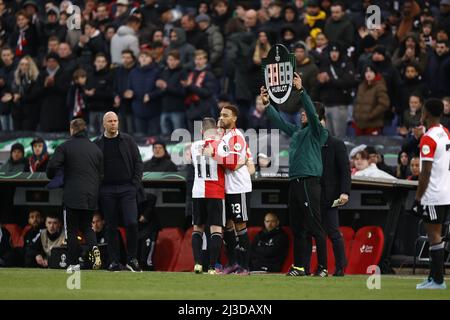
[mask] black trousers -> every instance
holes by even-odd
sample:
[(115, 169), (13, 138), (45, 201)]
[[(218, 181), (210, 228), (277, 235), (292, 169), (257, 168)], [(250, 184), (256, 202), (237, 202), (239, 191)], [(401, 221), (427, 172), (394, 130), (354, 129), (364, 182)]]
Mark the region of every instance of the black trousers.
[(326, 268), (327, 264), (326, 237), (325, 232), (322, 226), (320, 208), (321, 193), (320, 178), (316, 177), (308, 177), (306, 178), (291, 179), (289, 189), (289, 212), (290, 224), (294, 237), (294, 265), (297, 267), (305, 267), (307, 247), (307, 239), (310, 234), (315, 238), (319, 264)]
[(85, 237), (88, 250), (92, 250), (92, 247), (96, 245), (96, 236), (92, 228), (92, 220), (94, 211), (73, 209), (69, 208), (65, 208), (64, 215), (64, 220), (66, 233), (68, 252), (68, 259), (69, 265), (74, 265), (79, 264), (79, 258), (81, 254), (81, 248), (78, 241), (77, 236), (77, 232), (81, 231)]
[(108, 245), (108, 254), (111, 262), (120, 262), (120, 254), (119, 239), (117, 231), (119, 224), (119, 214), (122, 214), (124, 225), (126, 229), (127, 245), (127, 259), (137, 258), (138, 228), (137, 192), (135, 185), (129, 184), (123, 185), (104, 185), (100, 187), (100, 204), (107, 226), (106, 233)]
[[(326, 233), (330, 239), (332, 243), (335, 260), (335, 270), (343, 270), (347, 264), (345, 254), (344, 240), (339, 230), (339, 216), (337, 208), (330, 208), (322, 207), (321, 211), (322, 223)], [(307, 239), (307, 247), (305, 261), (305, 269), (308, 270), (310, 269), (311, 252), (312, 244), (312, 239), (310, 234)]]

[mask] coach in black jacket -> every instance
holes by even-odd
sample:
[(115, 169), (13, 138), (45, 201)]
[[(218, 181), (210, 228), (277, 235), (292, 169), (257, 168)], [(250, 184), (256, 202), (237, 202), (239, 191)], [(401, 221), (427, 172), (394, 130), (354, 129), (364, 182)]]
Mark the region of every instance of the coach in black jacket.
[[(65, 209), (65, 219), (67, 231), (68, 245), (68, 259), (69, 265), (74, 266), (79, 265), (80, 248), (77, 238), (77, 231), (80, 230), (85, 236), (89, 248), (96, 246), (96, 239), (91, 227), (92, 217), (98, 205), (98, 192), (103, 173), (103, 156), (99, 148), (87, 138), (86, 123), (81, 119), (76, 119), (71, 121), (70, 128), (71, 138), (59, 146), (57, 148), (47, 167), (47, 176), (52, 180), (60, 171), (64, 171), (63, 202)], [(94, 268), (99, 268), (102, 262), (98, 261)]]
[(100, 203), (103, 214), (107, 223), (108, 253), (111, 263), (107, 270), (114, 271), (118, 271), (122, 269), (119, 263), (120, 256), (119, 245), (119, 241), (116, 230), (119, 223), (118, 211), (122, 213), (123, 221), (126, 228), (127, 246), (127, 262), (126, 267), (132, 271), (140, 271), (139, 264), (137, 258), (138, 228), (138, 215), (137, 204), (144, 196), (143, 189), (141, 183), (143, 172), (143, 163), (136, 143), (132, 137), (125, 133), (119, 132), (119, 123), (117, 115), (113, 112), (107, 112), (103, 118), (104, 134), (95, 141), (103, 153), (104, 157), (104, 178), (100, 190)]
[[(343, 276), (346, 264), (345, 251), (343, 239), (339, 229), (339, 217), (337, 207), (332, 207), (334, 201), (339, 199), (339, 205), (347, 204), (351, 188), (351, 178), (350, 169), (347, 152), (344, 142), (334, 137), (329, 134), (326, 142), (322, 149), (323, 174), (321, 180), (322, 193), (321, 194), (321, 208), (322, 224), (328, 236), (332, 242), (335, 259), (336, 269), (334, 276)], [(322, 123), (325, 127), (325, 122), (323, 119)], [(311, 249), (306, 251), (310, 253)]]

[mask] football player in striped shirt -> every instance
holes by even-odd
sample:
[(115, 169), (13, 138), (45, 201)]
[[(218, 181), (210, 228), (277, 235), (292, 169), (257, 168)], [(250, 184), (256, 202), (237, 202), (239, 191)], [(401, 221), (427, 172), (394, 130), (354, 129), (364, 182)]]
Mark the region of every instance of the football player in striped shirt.
[(208, 246), (210, 262), (208, 274), (216, 274), (214, 267), (219, 258), (222, 242), (222, 229), (225, 224), (225, 205), (224, 201), (225, 193), (225, 176), (224, 169), (213, 156), (217, 153), (217, 148), (220, 141), (216, 125), (216, 121), (212, 118), (204, 118), (202, 122), (202, 128), (203, 140), (194, 142), (191, 147), (192, 161), (195, 171), (194, 182), (192, 191), (193, 205), (193, 223), (192, 246), (195, 263), (194, 270), (195, 273), (202, 273), (202, 257), (203, 233), (206, 225), (210, 226), (210, 238), (208, 242)]
[(421, 119), (427, 130), (420, 142), (420, 157), (421, 171), (419, 177), (419, 182), (415, 198), (415, 203), (413, 208), (413, 212), (423, 219), (428, 238), (430, 257), (430, 273), (428, 278), (422, 283), (417, 285), (416, 289), (446, 289), (443, 275), (444, 271), (444, 243), (442, 237), (442, 226), (450, 212), (450, 134), (448, 130), (440, 124), (440, 118), (443, 112), (443, 104), (441, 100), (435, 99), (429, 99), (425, 104)]

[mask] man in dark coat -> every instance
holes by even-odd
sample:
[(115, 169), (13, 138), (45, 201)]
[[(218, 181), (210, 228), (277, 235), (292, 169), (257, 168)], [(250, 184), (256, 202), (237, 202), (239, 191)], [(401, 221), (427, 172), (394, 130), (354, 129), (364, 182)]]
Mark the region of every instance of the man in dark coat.
[(13, 124), (11, 115), (13, 104), (14, 106), (13, 99), (12, 85), (14, 81), (14, 72), (16, 68), (16, 64), (14, 62), (14, 55), (12, 49), (8, 47), (4, 47), (0, 50), (1, 54), (2, 67), (0, 69), (0, 124), (1, 130), (6, 131), (13, 131)]
[(424, 76), (427, 85), (430, 92), (430, 96), (437, 98), (442, 98), (446, 96), (450, 95), (450, 63), (449, 44), (444, 41), (437, 41), (435, 49), (429, 56), (427, 65)]
[(160, 121), (161, 123), (161, 131), (164, 136), (170, 136), (173, 130), (180, 128), (186, 128), (186, 113), (184, 103), (185, 89), (181, 84), (181, 80), (184, 76), (184, 71), (181, 66), (179, 52), (176, 50), (169, 52), (167, 59), (167, 67), (162, 72), (159, 79), (156, 82), (156, 86), (162, 91), (161, 102), (162, 113)]
[(138, 210), (137, 205), (144, 197), (143, 189), (141, 183), (143, 172), (143, 163), (136, 143), (132, 137), (125, 133), (119, 132), (119, 123), (117, 115), (113, 112), (107, 112), (103, 117), (104, 134), (95, 141), (100, 148), (104, 156), (104, 179), (100, 189), (100, 204), (106, 221), (108, 226), (107, 232), (108, 242), (108, 255), (111, 261), (108, 270), (113, 271), (117, 271), (121, 270), (119, 249), (119, 241), (116, 231), (119, 221), (119, 217), (117, 208), (120, 208), (126, 230), (127, 244), (127, 259), (126, 268), (133, 272), (141, 271), (137, 258), (138, 228)]
[(40, 78), (40, 86), (42, 89), (42, 98), (40, 122), (40, 128), (42, 132), (62, 132), (66, 130), (69, 118), (69, 112), (66, 106), (67, 93), (70, 85), (70, 77), (65, 70), (60, 67), (59, 62), (59, 56), (54, 53), (49, 53), (46, 58), (46, 63), (47, 67)]
[(85, 120), (79, 119), (73, 119), (70, 126), (71, 139), (58, 146), (47, 167), (47, 176), (51, 179), (55, 177), (59, 171), (63, 170), (64, 175), (63, 198), (63, 202), (65, 209), (65, 219), (67, 231), (68, 257), (69, 267), (72, 270), (79, 270), (80, 266), (79, 262), (80, 250), (77, 238), (77, 230), (83, 231), (87, 243), (94, 256), (93, 269), (99, 269), (101, 265), (100, 253), (96, 245), (96, 237), (91, 227), (92, 217), (94, 212), (97, 208), (99, 187), (103, 174), (103, 155), (99, 148), (87, 138), (86, 125)]
[(89, 132), (92, 134), (98, 134), (100, 131), (103, 114), (107, 111), (111, 110), (113, 105), (113, 75), (110, 69), (109, 70), (108, 59), (104, 53), (98, 53), (95, 58), (95, 71), (88, 76), (85, 92), (87, 99), (87, 103), (89, 111)]
[[(330, 135), (322, 149), (323, 174), (321, 178), (321, 185), (322, 189), (321, 198), (321, 206), (322, 224), (328, 236), (332, 242), (335, 259), (336, 267), (334, 276), (343, 276), (346, 263), (345, 251), (343, 239), (339, 229), (339, 216), (337, 207), (346, 204), (348, 201), (351, 188), (351, 179), (349, 163), (346, 148), (344, 142)], [(311, 237), (308, 237), (309, 241), (308, 248), (311, 248), (311, 243)], [(311, 249), (307, 251), (310, 260)], [(339, 200), (336, 207), (334, 205), (335, 200)], [(322, 120), (322, 123), (325, 127), (325, 120)]]
[(257, 234), (252, 242), (251, 247), (250, 267), (252, 271), (281, 272), (282, 267), (288, 251), (288, 238), (286, 234), (279, 226), (279, 219), (274, 213), (267, 213), (264, 219), (265, 228)]
[(132, 107), (131, 104), (132, 100), (124, 97), (124, 94), (127, 89), (130, 74), (134, 69), (136, 65), (136, 58), (132, 50), (128, 49), (122, 51), (121, 57), (122, 59), (122, 65), (116, 68), (114, 74), (114, 108), (118, 108), (121, 126), (121, 130), (131, 134), (134, 132)]

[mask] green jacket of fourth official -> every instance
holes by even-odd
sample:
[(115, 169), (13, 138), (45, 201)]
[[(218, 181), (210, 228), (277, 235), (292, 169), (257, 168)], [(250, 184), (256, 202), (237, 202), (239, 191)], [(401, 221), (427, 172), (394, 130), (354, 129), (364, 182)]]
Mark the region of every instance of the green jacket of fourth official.
[(308, 94), (303, 89), (300, 95), (300, 99), (305, 110), (308, 120), (308, 125), (304, 127), (300, 127), (296, 125), (287, 122), (283, 120), (277, 110), (271, 105), (267, 108), (266, 113), (271, 122), (274, 126), (287, 134), (291, 139), (289, 150), (289, 179), (304, 177), (321, 177), (323, 170), (321, 154), (321, 149), (327, 140), (328, 136), (327, 130), (322, 126), (320, 122), (314, 106)]

